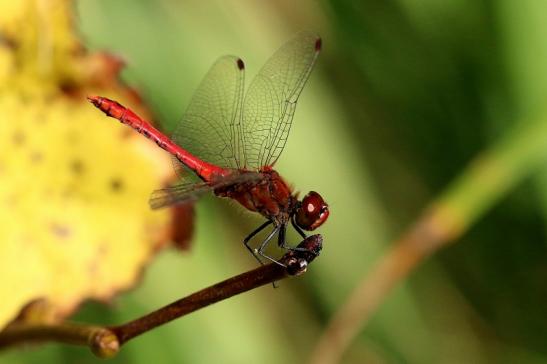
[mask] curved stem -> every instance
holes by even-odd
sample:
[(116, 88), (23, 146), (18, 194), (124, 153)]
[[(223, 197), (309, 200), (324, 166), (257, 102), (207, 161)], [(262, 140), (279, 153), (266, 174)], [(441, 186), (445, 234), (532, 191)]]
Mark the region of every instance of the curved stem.
[(279, 261), (283, 266), (277, 263), (268, 264), (236, 276), (206, 288), (132, 321), (114, 327), (104, 327), (93, 325), (78, 324), (65, 322), (57, 324), (39, 324), (26, 322), (14, 323), (0, 333), (0, 349), (14, 346), (30, 342), (58, 342), (76, 345), (88, 346), (96, 356), (107, 358), (115, 356), (122, 345), (133, 338), (154, 328), (217, 302), (264, 285), (272, 283), (288, 277), (302, 274), (306, 271), (308, 264), (318, 256), (322, 246), (322, 236), (314, 235), (307, 238), (297, 246), (303, 250), (288, 251)]
[(31, 342), (45, 342), (49, 341), (77, 345), (88, 346), (96, 356), (104, 358), (113, 357), (119, 350), (119, 341), (115, 335), (109, 330), (103, 327), (91, 325), (83, 325), (65, 322), (66, 323), (54, 324), (17, 323), (9, 326), (0, 334), (0, 349), (11, 347)]
[(197, 292), (191, 295), (170, 304), (142, 317), (118, 326), (109, 328), (118, 338), (121, 345), (133, 338), (156, 327), (212, 304), (225, 299), (244, 292), (282, 279), (288, 276), (287, 269), (277, 264), (272, 263), (234, 277)]

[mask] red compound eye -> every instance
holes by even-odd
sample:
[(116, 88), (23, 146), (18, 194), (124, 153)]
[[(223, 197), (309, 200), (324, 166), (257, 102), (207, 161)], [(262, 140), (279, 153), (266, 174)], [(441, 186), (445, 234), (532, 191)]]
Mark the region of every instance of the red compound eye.
[(311, 191), (304, 197), (300, 206), (296, 213), (295, 220), (297, 225), (302, 229), (310, 231), (315, 229), (324, 223), (327, 219), (329, 215), (329, 211), (327, 203), (323, 199), (317, 192)]

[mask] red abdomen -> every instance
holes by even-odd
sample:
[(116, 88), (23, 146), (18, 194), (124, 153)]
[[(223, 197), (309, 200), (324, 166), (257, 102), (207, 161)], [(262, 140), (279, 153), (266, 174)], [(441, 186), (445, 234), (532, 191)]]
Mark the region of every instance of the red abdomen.
[(174, 156), (182, 163), (191, 170), (195, 172), (202, 180), (209, 182), (215, 177), (220, 177), (228, 175), (229, 171), (225, 169), (206, 162), (193, 155), (181, 147), (176, 144), (147, 121), (141, 118), (132, 111), (115, 101), (102, 97), (96, 96), (92, 96), (87, 99), (108, 116), (116, 119), (129, 126), (149, 139), (153, 140), (159, 147), (165, 150)]

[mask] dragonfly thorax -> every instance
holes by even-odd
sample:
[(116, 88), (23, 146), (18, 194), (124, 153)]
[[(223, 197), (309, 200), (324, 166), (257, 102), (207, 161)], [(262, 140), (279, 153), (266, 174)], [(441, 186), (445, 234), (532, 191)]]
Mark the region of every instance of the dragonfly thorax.
[(214, 191), (217, 196), (232, 198), (249, 210), (254, 212), (258, 212), (268, 219), (280, 224), (286, 224), (289, 220), (298, 205), (298, 201), (292, 194), (292, 190), (276, 171), (268, 168), (261, 171), (262, 178), (258, 180), (242, 182), (225, 187), (218, 188)]

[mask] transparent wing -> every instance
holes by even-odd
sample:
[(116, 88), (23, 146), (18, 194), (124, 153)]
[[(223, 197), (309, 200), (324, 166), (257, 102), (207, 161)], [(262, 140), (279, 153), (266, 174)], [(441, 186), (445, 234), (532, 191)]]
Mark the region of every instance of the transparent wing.
[(317, 35), (307, 32), (303, 32), (298, 34), (279, 49), (267, 62), (253, 80), (246, 94), (243, 109), (243, 136), (245, 148), (245, 167), (251, 169), (259, 169), (264, 166), (270, 166), (274, 164), (284, 148), (292, 122), (298, 98), (309, 76), (321, 47), (321, 40)]
[[(244, 84), (244, 65), (241, 59), (233, 56), (225, 56), (218, 59), (208, 72), (195, 93), (182, 119), (172, 137), (173, 141), (201, 159), (224, 168), (238, 168), (242, 166), (243, 151), (239, 135)], [(181, 164), (177, 160), (176, 165)]]
[(149, 200), (149, 204), (152, 209), (158, 209), (164, 207), (191, 202), (196, 200), (203, 194), (212, 190), (214, 188), (203, 182), (183, 182), (176, 185), (153, 191)]
[(235, 171), (232, 175), (226, 177), (212, 183), (208, 183), (201, 181), (184, 181), (172, 186), (166, 188), (153, 191), (149, 200), (150, 208), (156, 209), (177, 204), (183, 204), (197, 200), (202, 195), (218, 188), (225, 187), (247, 182), (257, 182), (263, 178), (262, 173), (250, 172), (243, 172), (239, 173)]

